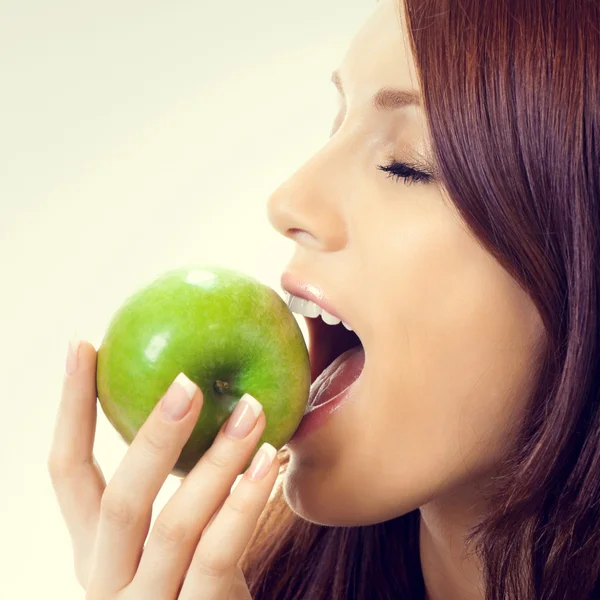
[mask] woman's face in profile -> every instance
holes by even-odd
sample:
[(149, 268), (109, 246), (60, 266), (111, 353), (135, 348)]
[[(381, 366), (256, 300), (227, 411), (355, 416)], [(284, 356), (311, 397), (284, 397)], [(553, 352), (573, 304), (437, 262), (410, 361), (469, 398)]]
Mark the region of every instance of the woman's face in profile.
[(373, 98), (382, 87), (420, 92), (407, 30), (393, 0), (383, 0), (352, 42), (338, 69), (341, 82), (340, 105), (330, 140), (272, 194), (268, 204), (269, 219), (277, 230), (297, 243), (286, 271), (326, 292), (358, 334), (365, 348), (365, 365), (352, 396), (325, 424), (290, 446), (291, 458), (283, 489), (288, 503), (301, 517), (320, 524), (350, 526), (382, 522), (444, 497), (467, 501), (492, 476), (498, 461), (507, 451), (533, 385), (532, 379), (543, 341), (543, 324), (532, 301), (468, 230), (440, 183), (391, 178), (377, 166), (405, 160), (429, 172), (433, 161), (425, 116), (421, 106), (392, 107), (394, 95), (388, 93), (381, 107), (374, 106)]

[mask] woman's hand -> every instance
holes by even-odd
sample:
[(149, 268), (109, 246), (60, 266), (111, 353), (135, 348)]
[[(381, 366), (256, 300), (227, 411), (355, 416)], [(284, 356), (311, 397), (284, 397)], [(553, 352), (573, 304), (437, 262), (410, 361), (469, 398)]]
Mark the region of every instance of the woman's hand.
[[(212, 445), (182, 482), (181, 486), (160, 512), (149, 535), (153, 503), (167, 476), (171, 471), (198, 418), (202, 403), (202, 394), (196, 386), (189, 411), (178, 421), (164, 413), (164, 399), (174, 401), (175, 410), (188, 402), (185, 389), (175, 382), (157, 405), (132, 442), (108, 486), (93, 456), (93, 445), (96, 422), (96, 351), (92, 345), (84, 342), (79, 346), (77, 370), (65, 375), (60, 406), (48, 462), (48, 467), (55, 492), (72, 540), (76, 575), (89, 600), (198, 600), (249, 600), (250, 596), (243, 574), (237, 566), (273, 489), (279, 469), (277, 456), (269, 466), (269, 458), (275, 454), (275, 448), (266, 444), (267, 458), (261, 464), (264, 476), (256, 480), (250, 479), (251, 466), (230, 495), (230, 489), (252, 454), (266, 424), (264, 412), (260, 412), (256, 424), (251, 404), (241, 421), (251, 431), (240, 439), (233, 439), (225, 434), (226, 425), (239, 421), (234, 413), (224, 425)], [(260, 451), (252, 464), (259, 463)]]

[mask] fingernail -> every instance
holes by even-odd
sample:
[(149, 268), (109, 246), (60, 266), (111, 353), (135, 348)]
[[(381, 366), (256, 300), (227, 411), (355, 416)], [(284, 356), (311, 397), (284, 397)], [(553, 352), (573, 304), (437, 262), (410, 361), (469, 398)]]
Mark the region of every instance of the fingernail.
[(239, 401), (229, 419), (223, 432), (229, 437), (235, 439), (243, 439), (251, 432), (262, 410), (262, 405), (254, 398), (249, 394), (245, 393)]
[(66, 361), (66, 373), (70, 376), (74, 375), (77, 369), (78, 365), (78, 352), (81, 341), (77, 339), (71, 339), (69, 342), (68, 351)]
[(169, 421), (177, 421), (182, 419), (189, 411), (192, 405), (192, 400), (198, 388), (184, 373), (180, 373), (168, 389), (161, 402), (161, 408), (163, 416)]
[(269, 472), (277, 452), (275, 448), (270, 443), (263, 443), (263, 444), (255, 456), (249, 468), (249, 476), (251, 480), (258, 480), (263, 478)]

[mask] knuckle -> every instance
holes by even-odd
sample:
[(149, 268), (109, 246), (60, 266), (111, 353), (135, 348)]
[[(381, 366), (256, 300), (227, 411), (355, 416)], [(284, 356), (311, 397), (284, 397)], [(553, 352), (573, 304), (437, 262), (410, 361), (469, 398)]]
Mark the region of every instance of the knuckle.
[(122, 495), (105, 491), (101, 501), (100, 512), (102, 516), (107, 522), (120, 528), (127, 528), (139, 522), (141, 518), (139, 511), (134, 502)]
[(233, 495), (229, 497), (227, 504), (229, 509), (234, 512), (238, 514), (243, 516), (247, 516), (251, 512), (251, 508), (252, 504), (249, 499), (242, 499), (238, 497), (236, 499)]
[(56, 455), (49, 455), (47, 462), (47, 467), (50, 477), (53, 482), (64, 480), (72, 476), (75, 470), (75, 466), (69, 458), (60, 457)]
[(214, 450), (210, 449), (204, 456), (207, 463), (212, 466), (220, 470), (224, 470), (231, 466), (232, 462), (232, 457), (221, 452), (215, 452)]
[(169, 549), (173, 547), (181, 544), (189, 538), (190, 532), (190, 528), (182, 522), (172, 521), (163, 519), (163, 520), (156, 520), (154, 531), (154, 538), (156, 542), (160, 547)]
[(169, 439), (157, 431), (150, 431), (147, 429), (142, 429), (139, 433), (144, 451), (148, 452), (152, 456), (160, 456), (169, 448), (171, 444)]
[(47, 461), (46, 466), (52, 480), (63, 479), (70, 471), (70, 465), (66, 461), (57, 458), (53, 456), (50, 456)]
[(214, 579), (222, 578), (228, 574), (235, 565), (232, 565), (231, 560), (223, 556), (224, 555), (203, 552), (199, 554), (194, 569), (199, 576)]

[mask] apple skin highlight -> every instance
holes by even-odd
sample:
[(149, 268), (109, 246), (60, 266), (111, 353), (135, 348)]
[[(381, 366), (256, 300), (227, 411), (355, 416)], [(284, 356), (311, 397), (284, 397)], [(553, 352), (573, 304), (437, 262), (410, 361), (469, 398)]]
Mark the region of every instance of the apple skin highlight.
[(203, 391), (204, 401), (199, 418), (176, 463), (173, 474), (185, 476), (206, 451), (244, 393), (249, 393), (263, 405), (266, 421), (265, 429), (246, 467), (264, 441), (279, 449), (289, 441), (301, 422), (308, 400), (311, 382), (309, 353), (301, 331), (295, 318), (282, 298), (271, 288), (240, 272), (216, 266), (191, 266), (167, 272), (129, 297), (112, 317), (98, 352), (96, 380), (98, 398), (104, 414), (126, 443), (130, 443), (177, 375), (182, 371)]

